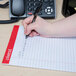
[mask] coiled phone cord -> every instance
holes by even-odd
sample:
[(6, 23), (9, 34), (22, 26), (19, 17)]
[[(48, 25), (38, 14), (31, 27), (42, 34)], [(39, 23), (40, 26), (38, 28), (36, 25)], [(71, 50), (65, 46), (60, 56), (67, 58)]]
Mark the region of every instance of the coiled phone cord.
[(9, 5), (9, 1), (4, 4), (0, 4), (0, 8), (5, 8)]

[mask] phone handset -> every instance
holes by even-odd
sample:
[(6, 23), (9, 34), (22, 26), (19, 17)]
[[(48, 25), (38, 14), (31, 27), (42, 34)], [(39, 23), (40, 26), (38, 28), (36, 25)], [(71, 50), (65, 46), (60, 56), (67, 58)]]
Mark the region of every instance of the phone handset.
[(24, 0), (10, 0), (12, 1), (11, 4), (11, 11), (14, 16), (20, 16), (24, 15), (25, 11), (25, 4)]

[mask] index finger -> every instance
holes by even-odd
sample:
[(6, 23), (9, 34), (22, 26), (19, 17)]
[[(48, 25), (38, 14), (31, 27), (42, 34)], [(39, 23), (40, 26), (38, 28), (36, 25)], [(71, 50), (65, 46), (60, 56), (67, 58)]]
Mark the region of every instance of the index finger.
[(22, 24), (24, 25), (27, 24), (27, 25), (31, 23), (32, 21), (34, 16), (33, 15), (23, 20)]
[(25, 30), (23, 31), (26, 32), (27, 32), (27, 25), (31, 23), (33, 18), (33, 15), (23, 20), (22, 23), (23, 25)]

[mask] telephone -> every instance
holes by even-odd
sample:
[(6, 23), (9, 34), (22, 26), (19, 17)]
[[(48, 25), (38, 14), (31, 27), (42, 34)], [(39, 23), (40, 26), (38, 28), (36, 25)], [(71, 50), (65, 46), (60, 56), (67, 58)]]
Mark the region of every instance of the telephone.
[[(4, 23), (9, 23), (15, 22), (15, 19), (17, 21), (21, 19), (23, 19), (32, 15), (33, 15), (33, 14), (38, 6), (39, 6), (40, 2), (42, 2), (42, 8), (40, 12), (38, 14), (40, 17), (48, 19), (51, 18), (55, 18), (56, 16), (56, 7), (55, 9), (56, 5), (55, 3), (57, 2), (54, 0), (9, 0), (9, 12), (10, 18), (12, 21), (10, 22), (8, 19), (8, 22), (7, 21)], [(1, 20), (0, 22), (1, 23)], [(2, 22), (3, 23), (5, 22)]]

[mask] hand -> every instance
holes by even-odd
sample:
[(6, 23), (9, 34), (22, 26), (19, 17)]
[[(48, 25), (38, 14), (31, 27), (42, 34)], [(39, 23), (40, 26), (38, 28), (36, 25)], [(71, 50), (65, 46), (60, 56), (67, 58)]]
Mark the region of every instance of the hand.
[(35, 36), (39, 35), (45, 37), (76, 37), (76, 25), (75, 27), (76, 23), (76, 14), (75, 14), (71, 16), (63, 19), (51, 24), (46, 21), (38, 16), (35, 22), (33, 24), (32, 21), (34, 16), (31, 16), (27, 18), (24, 20), (23, 19), (23, 23), (22, 21), (25, 30), (25, 34), (31, 36)]
[(31, 37), (39, 35), (45, 37), (49, 37), (50, 32), (51, 28), (50, 30), (51, 26), (51, 24), (46, 21), (38, 16), (36, 19), (36, 21), (32, 23), (33, 17), (35, 16), (31, 16), (29, 17), (24, 20), (23, 21), (22, 23), (24, 27), (24, 33), (27, 35), (31, 36)]

